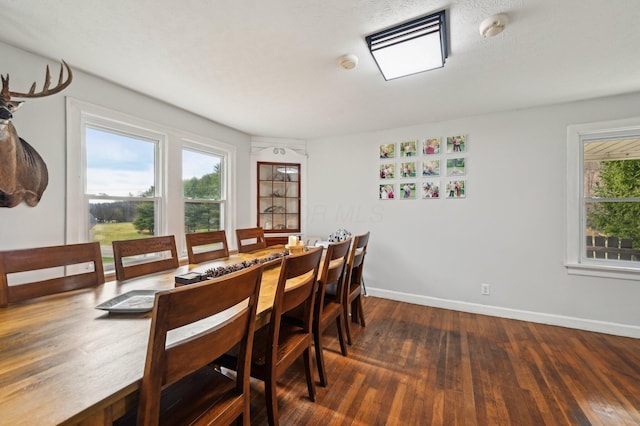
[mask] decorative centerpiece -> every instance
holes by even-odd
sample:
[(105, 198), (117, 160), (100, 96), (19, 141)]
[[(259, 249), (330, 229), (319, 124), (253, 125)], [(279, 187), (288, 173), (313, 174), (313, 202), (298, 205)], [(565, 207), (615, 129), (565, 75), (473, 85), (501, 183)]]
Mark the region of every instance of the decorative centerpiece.
[(289, 236), (288, 239), (288, 244), (284, 246), (290, 253), (296, 255), (296, 254), (300, 254), (304, 252), (305, 246), (303, 242), (299, 240), (297, 236)]

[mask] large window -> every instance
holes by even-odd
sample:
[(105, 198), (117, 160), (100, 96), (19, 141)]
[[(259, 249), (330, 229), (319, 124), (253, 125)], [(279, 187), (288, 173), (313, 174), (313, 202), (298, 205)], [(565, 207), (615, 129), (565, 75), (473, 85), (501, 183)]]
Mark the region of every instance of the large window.
[(567, 265), (571, 272), (593, 275), (640, 279), (640, 119), (575, 126), (569, 126), (568, 141), (568, 165), (567, 222), (568, 235), (567, 246)]
[(113, 268), (111, 241), (163, 235), (175, 235), (179, 251), (185, 254), (184, 233), (224, 229), (231, 223), (227, 189), (231, 182), (230, 175), (233, 159), (233, 147), (227, 145), (117, 113), (72, 99), (68, 99), (67, 200), (67, 243), (98, 241), (101, 245), (106, 270)]

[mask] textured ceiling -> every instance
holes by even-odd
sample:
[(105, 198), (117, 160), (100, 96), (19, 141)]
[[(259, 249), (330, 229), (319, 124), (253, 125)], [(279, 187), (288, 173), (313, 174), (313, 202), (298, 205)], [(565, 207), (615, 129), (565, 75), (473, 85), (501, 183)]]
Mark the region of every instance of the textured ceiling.
[[(56, 0), (0, 0), (0, 41), (53, 59), (64, 58), (70, 65), (255, 136), (306, 139), (368, 131), (629, 92), (640, 91), (640, 3), (636, 0), (420, 0), (209, 0)], [(448, 10), (450, 53), (445, 68), (385, 82), (366, 48), (364, 37), (377, 30), (442, 9)], [(478, 33), (479, 22), (496, 13), (507, 13), (511, 21), (504, 33), (484, 40)], [(355, 53), (360, 59), (357, 69), (347, 71), (338, 67), (337, 58), (344, 53)], [(9, 64), (2, 63), (0, 73), (13, 72)]]

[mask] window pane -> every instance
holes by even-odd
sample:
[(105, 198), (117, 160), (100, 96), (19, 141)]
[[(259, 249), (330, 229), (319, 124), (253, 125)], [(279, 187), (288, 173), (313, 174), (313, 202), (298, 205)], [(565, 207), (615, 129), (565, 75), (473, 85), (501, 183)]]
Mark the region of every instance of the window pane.
[(220, 230), (221, 222), (221, 206), (217, 203), (209, 203), (185, 202), (185, 232), (190, 233)]
[(634, 202), (592, 202), (586, 204), (587, 227), (586, 232), (586, 258), (631, 261), (640, 261), (640, 203)]
[(91, 199), (89, 203), (89, 241), (96, 241), (100, 243), (105, 264), (113, 263), (113, 254), (111, 242), (115, 240), (124, 240), (150, 237), (154, 235), (155, 223), (155, 201), (132, 201), (126, 200), (110, 201)]
[(155, 196), (155, 156), (156, 144), (150, 141), (87, 127), (86, 132), (86, 154), (87, 158), (86, 183), (87, 194), (117, 196)]
[(189, 150), (182, 150), (182, 157), (183, 197), (190, 199), (196, 199), (221, 200), (221, 158), (217, 156)]

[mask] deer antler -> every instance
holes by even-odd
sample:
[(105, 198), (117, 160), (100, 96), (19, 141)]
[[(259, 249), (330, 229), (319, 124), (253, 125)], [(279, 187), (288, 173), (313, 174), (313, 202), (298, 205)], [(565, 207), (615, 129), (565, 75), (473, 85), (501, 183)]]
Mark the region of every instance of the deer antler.
[[(9, 84), (9, 75), (2, 81), (3, 85), (3, 90), (2, 95), (4, 96), (7, 92), (11, 97), (26, 98), (35, 98), (48, 96), (60, 92), (71, 84), (73, 76), (70, 66), (63, 60), (62, 61), (63, 67), (61, 65), (59, 79), (57, 85), (49, 90), (51, 82), (51, 76), (48, 64), (46, 70), (45, 83), (41, 92), (35, 93), (36, 87), (36, 82), (33, 83), (28, 93), (13, 92), (8, 90)], [(64, 72), (65, 67), (68, 75), (66, 81), (63, 82)]]

